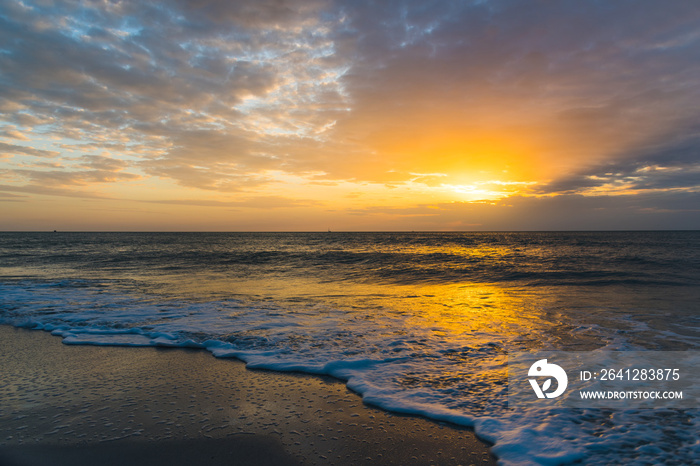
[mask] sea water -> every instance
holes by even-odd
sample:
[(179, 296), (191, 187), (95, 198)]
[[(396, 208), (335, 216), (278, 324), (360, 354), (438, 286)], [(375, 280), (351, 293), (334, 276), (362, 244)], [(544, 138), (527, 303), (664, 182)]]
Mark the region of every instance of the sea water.
[(0, 323), (49, 331), (68, 344), (205, 348), (215, 356), (241, 358), (251, 367), (332, 375), (343, 380), (367, 402), (391, 411), (416, 414), (473, 427), (480, 437), (494, 443), (493, 451), (504, 464), (558, 464), (580, 461), (590, 464), (628, 464), (691, 463), (700, 461), (700, 410), (649, 409), (509, 409), (507, 405), (507, 352), (556, 350), (601, 352), (616, 350), (697, 351), (700, 346), (700, 232), (419, 233), (0, 233)]

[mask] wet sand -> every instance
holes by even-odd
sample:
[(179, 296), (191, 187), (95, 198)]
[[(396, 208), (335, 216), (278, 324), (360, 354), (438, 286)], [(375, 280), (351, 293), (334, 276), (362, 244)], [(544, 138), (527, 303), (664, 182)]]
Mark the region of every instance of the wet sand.
[(415, 417), (392, 414), (363, 404), (361, 398), (336, 379), (302, 374), (247, 370), (241, 361), (215, 358), (205, 351), (175, 349), (78, 346), (63, 345), (60, 339), (44, 332), (0, 326), (0, 466), (79, 465), (233, 465), (360, 464), (385, 465), (438, 464), (496, 464), (486, 445), (468, 429)]

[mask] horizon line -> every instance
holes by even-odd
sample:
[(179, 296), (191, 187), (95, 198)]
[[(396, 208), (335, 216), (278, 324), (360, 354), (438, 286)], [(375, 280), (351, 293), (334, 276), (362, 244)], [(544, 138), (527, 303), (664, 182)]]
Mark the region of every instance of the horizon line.
[(327, 234), (346, 233), (558, 233), (625, 232), (698, 232), (700, 229), (679, 229), (559, 229), (546, 230), (542, 229), (502, 230), (327, 230), (214, 230), (0, 230), (0, 233), (315, 233), (319, 234), (323, 233)]

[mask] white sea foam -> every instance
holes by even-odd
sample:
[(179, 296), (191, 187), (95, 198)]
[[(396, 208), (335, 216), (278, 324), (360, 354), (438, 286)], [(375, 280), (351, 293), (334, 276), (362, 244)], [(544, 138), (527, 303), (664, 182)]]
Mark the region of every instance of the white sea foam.
[[(578, 410), (558, 408), (506, 410), (505, 351), (509, 345), (517, 346), (524, 331), (510, 329), (497, 332), (481, 327), (442, 325), (428, 318), (400, 313), (390, 308), (374, 308), (370, 314), (318, 304), (283, 305), (268, 301), (228, 300), (193, 302), (114, 292), (88, 287), (25, 282), (0, 285), (3, 298), (0, 323), (47, 331), (62, 338), (66, 344), (205, 348), (217, 357), (237, 357), (250, 367), (331, 375), (347, 382), (347, 386), (362, 395), (364, 401), (391, 411), (421, 415), (474, 428), (480, 437), (495, 444), (493, 450), (502, 464), (562, 464), (582, 460), (587, 464), (690, 462), (700, 459), (698, 412), (673, 412)], [(612, 331), (607, 337), (611, 347), (620, 348), (630, 343)], [(541, 339), (548, 336), (531, 327), (526, 331)], [(590, 332), (591, 326), (581, 326), (573, 331)], [(519, 324), (500, 322), (500, 326)]]

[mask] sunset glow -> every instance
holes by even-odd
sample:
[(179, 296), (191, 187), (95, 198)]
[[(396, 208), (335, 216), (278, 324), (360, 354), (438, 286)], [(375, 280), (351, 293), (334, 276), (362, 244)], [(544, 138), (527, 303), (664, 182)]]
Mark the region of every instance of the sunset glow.
[(177, 2), (154, 5), (137, 2), (3, 2), (0, 16), (0, 230), (460, 230), (700, 228), (700, 136), (697, 127), (700, 105), (699, 8), (691, 2), (638, 2), (602, 5), (585, 2), (408, 2), (369, 4), (318, 0), (294, 2)]

